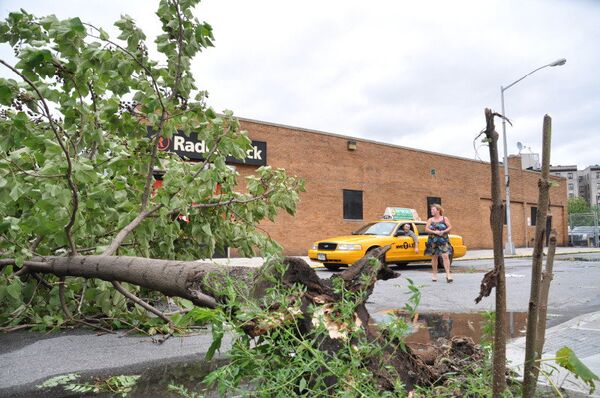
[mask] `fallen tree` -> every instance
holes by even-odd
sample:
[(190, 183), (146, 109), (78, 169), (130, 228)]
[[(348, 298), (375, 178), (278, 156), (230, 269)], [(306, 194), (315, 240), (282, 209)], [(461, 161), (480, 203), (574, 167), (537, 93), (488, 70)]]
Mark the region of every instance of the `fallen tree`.
[[(256, 226), (263, 220), (273, 220), (281, 209), (293, 215), (303, 188), (302, 180), (267, 166), (258, 168), (254, 176), (247, 177), (242, 192), (238, 174), (225, 163), (231, 157), (243, 162), (252, 143), (230, 111), (219, 114), (206, 105), (206, 93), (196, 89), (189, 62), (199, 52), (212, 46), (212, 27), (196, 19), (192, 12), (198, 1), (173, 1), (160, 1), (157, 13), (164, 32), (156, 38), (158, 60), (150, 59), (145, 35), (127, 15), (115, 23), (121, 34), (114, 40), (101, 28), (74, 18), (60, 20), (53, 16), (39, 18), (24, 11), (12, 12), (0, 25), (0, 42), (11, 45), (18, 62), (0, 61), (16, 79), (0, 78), (0, 254), (5, 269), (0, 281), (0, 327), (10, 330), (23, 324), (43, 329), (102, 315), (110, 323), (136, 310), (141, 329), (153, 328), (157, 323), (145, 316), (148, 310), (168, 323), (170, 319), (147, 302), (158, 300), (152, 292), (122, 282), (190, 300), (195, 304), (215, 308), (219, 297), (193, 285), (215, 269), (215, 265), (183, 263), (198, 258), (209, 258), (226, 247), (238, 248), (239, 254), (277, 256), (281, 248)], [(187, 163), (177, 155), (158, 149), (177, 132), (184, 135), (195, 134), (204, 144), (203, 160)], [(155, 179), (163, 181), (159, 189)], [(59, 279), (41, 277), (50, 274)]]
[[(298, 330), (297, 338), (304, 343), (312, 338), (319, 343), (312, 347), (330, 358), (335, 358), (347, 349), (349, 343), (351, 347), (369, 346), (369, 350), (354, 364), (374, 378), (371, 383), (382, 391), (397, 391), (398, 387), (411, 391), (417, 386), (429, 386), (444, 380), (443, 373), (456, 372), (482, 356), (472, 341), (458, 339), (435, 349), (435, 361), (428, 364), (401, 341), (404, 335), (394, 335), (373, 326), (365, 304), (377, 280), (396, 278), (400, 275), (389, 269), (381, 260), (390, 247), (386, 246), (374, 251), (348, 269), (328, 280), (322, 280), (306, 262), (297, 258), (285, 258), (282, 264), (276, 261), (267, 262), (262, 268), (235, 267), (195, 262), (185, 262), (117, 256), (82, 256), (37, 258), (24, 262), (20, 271), (64, 277), (98, 278), (110, 282), (115, 281), (131, 283), (172, 296), (188, 299), (197, 305), (214, 308), (218, 306), (235, 308), (233, 316), (241, 315), (245, 317), (242, 328), (245, 335), (254, 339), (293, 329)], [(347, 382), (340, 379), (343, 375), (322, 368), (318, 375), (312, 373), (307, 385), (315, 388), (324, 382), (326, 390)], [(270, 288), (285, 296), (285, 305), (275, 304), (267, 299)], [(248, 318), (247, 306), (260, 306), (264, 311), (258, 316)], [(232, 300), (225, 286), (236, 285), (236, 300)], [(3, 259), (0, 266), (15, 265), (14, 260)], [(458, 355), (462, 361), (453, 361), (448, 359)], [(351, 313), (341, 308), (350, 305)]]

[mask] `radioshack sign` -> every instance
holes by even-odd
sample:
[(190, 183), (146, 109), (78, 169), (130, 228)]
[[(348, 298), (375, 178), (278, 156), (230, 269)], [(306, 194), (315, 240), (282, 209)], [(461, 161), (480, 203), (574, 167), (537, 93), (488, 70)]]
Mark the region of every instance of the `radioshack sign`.
[[(180, 157), (192, 160), (204, 160), (204, 154), (210, 151), (204, 140), (199, 140), (196, 133), (191, 133), (188, 137), (179, 131), (169, 138), (162, 137), (159, 141), (158, 146), (159, 150), (178, 154)], [(252, 148), (247, 151), (245, 159), (239, 159), (229, 156), (227, 158), (227, 163), (232, 163), (253, 165), (262, 166), (267, 164), (267, 143), (262, 141), (256, 141), (252, 140)], [(149, 132), (150, 137), (153, 132)]]

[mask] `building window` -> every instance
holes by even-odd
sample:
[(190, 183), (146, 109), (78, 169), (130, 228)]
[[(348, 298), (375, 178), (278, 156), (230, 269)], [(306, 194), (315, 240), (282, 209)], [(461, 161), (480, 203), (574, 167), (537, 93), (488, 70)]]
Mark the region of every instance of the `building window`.
[(343, 218), (347, 220), (363, 220), (363, 191), (355, 190), (347, 190), (343, 189)]
[(430, 208), (433, 204), (437, 204), (441, 205), (442, 203), (441, 198), (439, 197), (427, 197), (427, 218), (431, 218), (432, 216)]
[(568, 173), (568, 179), (573, 179), (573, 173)]
[(574, 198), (575, 197), (574, 193), (569, 193), (568, 197), (569, 195), (569, 198)]
[(568, 185), (568, 189), (570, 190), (574, 190), (574, 185), (573, 183), (569, 183)]
[(596, 174), (596, 178), (600, 178), (600, 172), (597, 172)]
[(537, 207), (531, 207), (531, 226), (535, 226), (536, 225), (537, 215)]

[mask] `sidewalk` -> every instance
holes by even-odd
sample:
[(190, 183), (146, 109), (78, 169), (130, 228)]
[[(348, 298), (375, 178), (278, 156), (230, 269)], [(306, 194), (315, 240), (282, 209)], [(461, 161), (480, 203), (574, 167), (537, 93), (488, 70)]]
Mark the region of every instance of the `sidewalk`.
[[(582, 315), (566, 322), (546, 330), (546, 339), (542, 355), (542, 359), (547, 366), (543, 366), (542, 370), (547, 373), (546, 378), (541, 371), (538, 381), (547, 385), (552, 384), (580, 394), (584, 396), (600, 397), (600, 382), (596, 381), (596, 391), (589, 396), (589, 388), (585, 383), (557, 365), (554, 359), (557, 351), (566, 346), (573, 350), (579, 359), (595, 374), (600, 378), (600, 312), (595, 312)], [(508, 342), (506, 354), (508, 366), (521, 375), (523, 374), (523, 366), (525, 355), (525, 336)]]
[[(465, 256), (455, 259), (454, 261), (476, 260), (485, 259), (493, 259), (493, 249), (482, 249), (480, 250), (468, 250)], [(556, 255), (574, 254), (591, 253), (600, 253), (600, 248), (590, 247), (556, 247)], [(510, 258), (531, 257), (533, 254), (533, 248), (515, 248), (515, 255), (505, 255), (504, 258)], [(547, 248), (544, 248), (544, 253), (547, 253)]]
[[(219, 264), (237, 266), (260, 267), (264, 262), (264, 258), (260, 257), (253, 257), (249, 258), (227, 258), (208, 260), (209, 261)], [(493, 249), (481, 249), (479, 250), (468, 250), (465, 256), (453, 260), (455, 261), (479, 260), (486, 259), (493, 259)], [(588, 247), (556, 247), (556, 255), (589, 253), (600, 253), (600, 248)], [(516, 255), (505, 255), (505, 258), (510, 258), (531, 257), (533, 254), (533, 248), (515, 248)], [(310, 260), (308, 256), (294, 256), (304, 259), (312, 268), (321, 268), (323, 264)], [(548, 251), (544, 248), (544, 252)]]

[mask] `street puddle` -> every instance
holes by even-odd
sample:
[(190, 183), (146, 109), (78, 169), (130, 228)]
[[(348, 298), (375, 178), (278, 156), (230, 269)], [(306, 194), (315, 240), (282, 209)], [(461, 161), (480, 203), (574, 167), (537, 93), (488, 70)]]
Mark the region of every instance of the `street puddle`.
[[(485, 334), (486, 328), (493, 333), (493, 325), (484, 312), (464, 313), (432, 312), (417, 313), (412, 319), (405, 310), (391, 309), (378, 312), (372, 315), (372, 321), (377, 324), (389, 322), (400, 316), (409, 326), (409, 334), (406, 338), (406, 343), (413, 346), (430, 345), (439, 338), (451, 339), (456, 336), (466, 336), (472, 338), (475, 343), (480, 343)], [(525, 335), (527, 312), (507, 312), (507, 339)]]
[[(185, 362), (178, 362), (159, 365), (150, 363), (143, 371), (124, 371), (112, 375), (141, 375), (130, 391), (125, 394), (118, 391), (91, 393), (93, 392), (71, 391), (61, 386), (46, 389), (37, 389), (24, 396), (35, 398), (71, 398), (82, 397), (109, 398), (125, 396), (129, 398), (168, 398), (195, 397), (209, 398), (224, 397), (214, 388), (208, 389), (206, 385), (202, 382), (206, 375), (217, 368), (226, 364), (227, 360), (219, 359), (208, 361), (197, 359), (189, 359)], [(89, 385), (93, 385), (107, 379), (110, 374), (82, 376), (77, 382)], [(168, 386), (177, 386), (178, 392)], [(225, 397), (232, 397), (233, 395), (225, 393)]]

